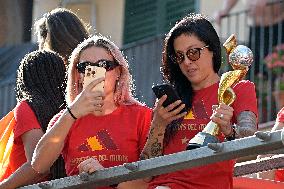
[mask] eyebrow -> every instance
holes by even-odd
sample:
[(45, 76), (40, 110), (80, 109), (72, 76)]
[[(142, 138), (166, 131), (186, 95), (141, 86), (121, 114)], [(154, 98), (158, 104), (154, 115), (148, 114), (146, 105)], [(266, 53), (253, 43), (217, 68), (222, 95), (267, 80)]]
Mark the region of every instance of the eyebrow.
[(195, 44), (193, 45), (191, 45), (187, 47), (185, 52), (180, 50), (175, 51), (176, 53), (180, 52), (178, 53), (184, 53), (188, 51), (190, 49), (203, 48), (201, 47), (197, 47), (200, 45)]

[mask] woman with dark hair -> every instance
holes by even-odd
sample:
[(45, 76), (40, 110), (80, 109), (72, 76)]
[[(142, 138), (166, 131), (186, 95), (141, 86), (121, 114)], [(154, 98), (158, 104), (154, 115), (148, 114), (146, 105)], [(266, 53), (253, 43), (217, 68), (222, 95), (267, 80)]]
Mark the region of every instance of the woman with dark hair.
[(31, 168), (30, 164), (35, 147), (39, 140), (43, 135), (47, 128), (49, 122), (52, 117), (65, 107), (64, 91), (65, 89), (65, 67), (63, 59), (57, 54), (51, 51), (34, 51), (34, 52), (27, 54), (22, 60), (18, 69), (16, 84), (16, 94), (18, 103), (14, 110), (14, 115), (16, 123), (13, 131), (14, 135), (14, 142), (9, 162), (9, 168), (13, 174), (3, 182), (0, 184), (0, 188), (6, 189), (15, 188), (19, 186), (37, 182), (39, 181), (48, 179), (47, 174), (39, 175)]
[(35, 26), (36, 32), (38, 37), (39, 49), (49, 49), (58, 53), (63, 57), (66, 64), (68, 59), (72, 52), (77, 46), (81, 42), (89, 37), (89, 33), (84, 23), (76, 14), (69, 10), (64, 8), (57, 8), (47, 13), (40, 19), (36, 21)]
[[(50, 123), (51, 128), (42, 138), (38, 144), (33, 157), (32, 165), (36, 172), (43, 173), (47, 171), (61, 153), (64, 158), (67, 176), (74, 175), (84, 172), (91, 173), (103, 167), (111, 167), (139, 160), (139, 156), (145, 144), (150, 125), (151, 117), (151, 110), (133, 98), (131, 93), (132, 87), (132, 83), (131, 76), (128, 69), (128, 64), (122, 53), (115, 44), (108, 39), (102, 36), (93, 36), (80, 44), (72, 53), (68, 70), (67, 91), (66, 99), (68, 107), (53, 118)], [(90, 67), (106, 68), (105, 78), (98, 78), (94, 80), (88, 85), (84, 85)], [(146, 183), (140, 180), (118, 184), (120, 188), (146, 188)], [(96, 90), (98, 84), (104, 83), (104, 90)]]
[[(181, 99), (173, 103), (166, 107), (161, 106), (167, 97), (166, 94), (160, 98), (154, 110), (152, 123), (147, 141), (144, 149), (141, 155), (141, 159), (145, 159), (167, 154), (177, 153), (186, 149), (187, 144), (197, 133), (202, 131), (206, 124), (211, 120), (220, 126), (221, 134), (218, 138), (222, 141), (227, 138), (229, 140), (239, 137), (252, 135), (256, 131), (257, 125), (257, 107), (255, 89), (254, 84), (249, 81), (241, 81), (234, 86), (233, 89), (237, 97), (231, 107), (224, 104), (218, 104), (217, 94), (220, 77), (218, 74), (221, 64), (221, 48), (219, 38), (211, 23), (203, 16), (199, 14), (192, 14), (184, 18), (173, 27), (167, 35), (164, 43), (163, 60), (162, 70), (164, 79), (170, 84), (174, 85)], [(216, 188), (225, 189), (232, 188), (232, 181), (234, 161), (225, 161), (204, 166), (171, 173), (157, 176), (150, 183), (149, 188), (170, 188), (174, 189), (197, 188)], [(180, 113), (184, 107), (188, 111), (184, 113)]]

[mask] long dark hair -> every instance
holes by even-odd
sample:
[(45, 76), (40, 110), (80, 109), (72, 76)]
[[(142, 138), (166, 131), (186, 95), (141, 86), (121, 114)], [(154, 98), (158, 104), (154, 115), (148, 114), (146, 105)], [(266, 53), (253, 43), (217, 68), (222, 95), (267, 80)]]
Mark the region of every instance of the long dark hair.
[[(213, 56), (212, 60), (213, 64), (213, 69), (217, 74), (219, 70), (221, 65), (221, 51), (220, 40), (212, 24), (208, 21), (206, 17), (200, 14), (190, 14), (177, 23), (170, 31), (166, 36), (164, 42), (164, 46), (162, 60), (162, 65), (161, 70), (165, 81), (170, 83), (175, 86), (178, 93), (186, 107), (186, 110), (190, 110), (192, 107), (192, 103), (194, 92), (191, 83), (181, 71), (178, 64), (174, 60), (175, 54), (174, 45), (174, 40), (178, 37), (183, 34), (191, 35), (192, 34), (209, 46), (208, 50), (213, 52)], [(171, 123), (167, 128), (165, 135), (165, 140), (167, 144), (170, 138), (176, 131), (181, 123), (183, 119), (181, 119)]]
[[(61, 109), (65, 108), (65, 97), (64, 92), (66, 87), (65, 76), (65, 67), (63, 59), (57, 53), (43, 50), (44, 51), (35, 51), (28, 54), (23, 58), (21, 62), (17, 72), (16, 87), (16, 96), (18, 102), (26, 101), (31, 108), (35, 114), (38, 121), (43, 131), (45, 132), (47, 128), (49, 122), (55, 114), (57, 114)], [(51, 170), (53, 179), (60, 178), (66, 176), (64, 166), (64, 160), (60, 157), (52, 167)]]
[[(67, 63), (67, 61), (72, 52), (77, 46), (80, 43), (85, 39), (89, 37), (89, 33), (87, 28), (84, 23), (76, 14), (69, 10), (64, 8), (57, 8), (44, 15), (44, 17), (40, 19), (35, 23), (36, 31), (39, 37), (39, 40), (44, 43), (48, 43), (50, 49), (60, 54), (64, 59)], [(46, 40), (48, 33), (50, 37), (49, 41)]]

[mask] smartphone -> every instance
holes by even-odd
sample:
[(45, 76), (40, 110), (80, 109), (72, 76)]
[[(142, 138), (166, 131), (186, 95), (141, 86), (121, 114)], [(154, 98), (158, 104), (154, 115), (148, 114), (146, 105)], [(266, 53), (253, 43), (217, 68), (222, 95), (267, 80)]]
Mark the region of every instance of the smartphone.
[[(164, 101), (163, 106), (166, 107), (171, 104), (178, 100), (181, 100), (177, 92), (172, 85), (168, 84), (162, 84), (154, 86), (153, 85), (152, 89), (156, 97), (159, 99), (164, 95), (166, 94), (167, 95), (167, 99)], [(186, 111), (185, 108), (179, 113), (182, 113)]]
[[(84, 90), (90, 83), (96, 79), (103, 77), (105, 77), (106, 69), (102, 67), (88, 65), (87, 67), (86, 65), (84, 78), (83, 85)], [(102, 81), (102, 82), (96, 85), (93, 89), (93, 91), (99, 91), (104, 92), (104, 81)]]

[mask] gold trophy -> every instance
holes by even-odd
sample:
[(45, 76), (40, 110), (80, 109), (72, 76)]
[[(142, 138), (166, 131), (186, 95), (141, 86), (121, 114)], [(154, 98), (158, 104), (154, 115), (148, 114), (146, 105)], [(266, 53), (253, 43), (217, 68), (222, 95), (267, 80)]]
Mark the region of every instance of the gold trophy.
[[(218, 90), (218, 100), (219, 104), (223, 103), (230, 106), (236, 98), (236, 96), (232, 88), (236, 84), (243, 79), (248, 71), (249, 67), (253, 61), (253, 54), (251, 50), (247, 47), (243, 45), (237, 45), (236, 38), (233, 33), (226, 41), (223, 45), (225, 48), (228, 55), (229, 62), (233, 69), (233, 71), (229, 71), (222, 74)], [(216, 143), (220, 142), (217, 136), (220, 134), (220, 129), (218, 125), (212, 121), (210, 121), (203, 130), (193, 137), (189, 142), (186, 148), (188, 150), (190, 150), (208, 145), (208, 143)]]

